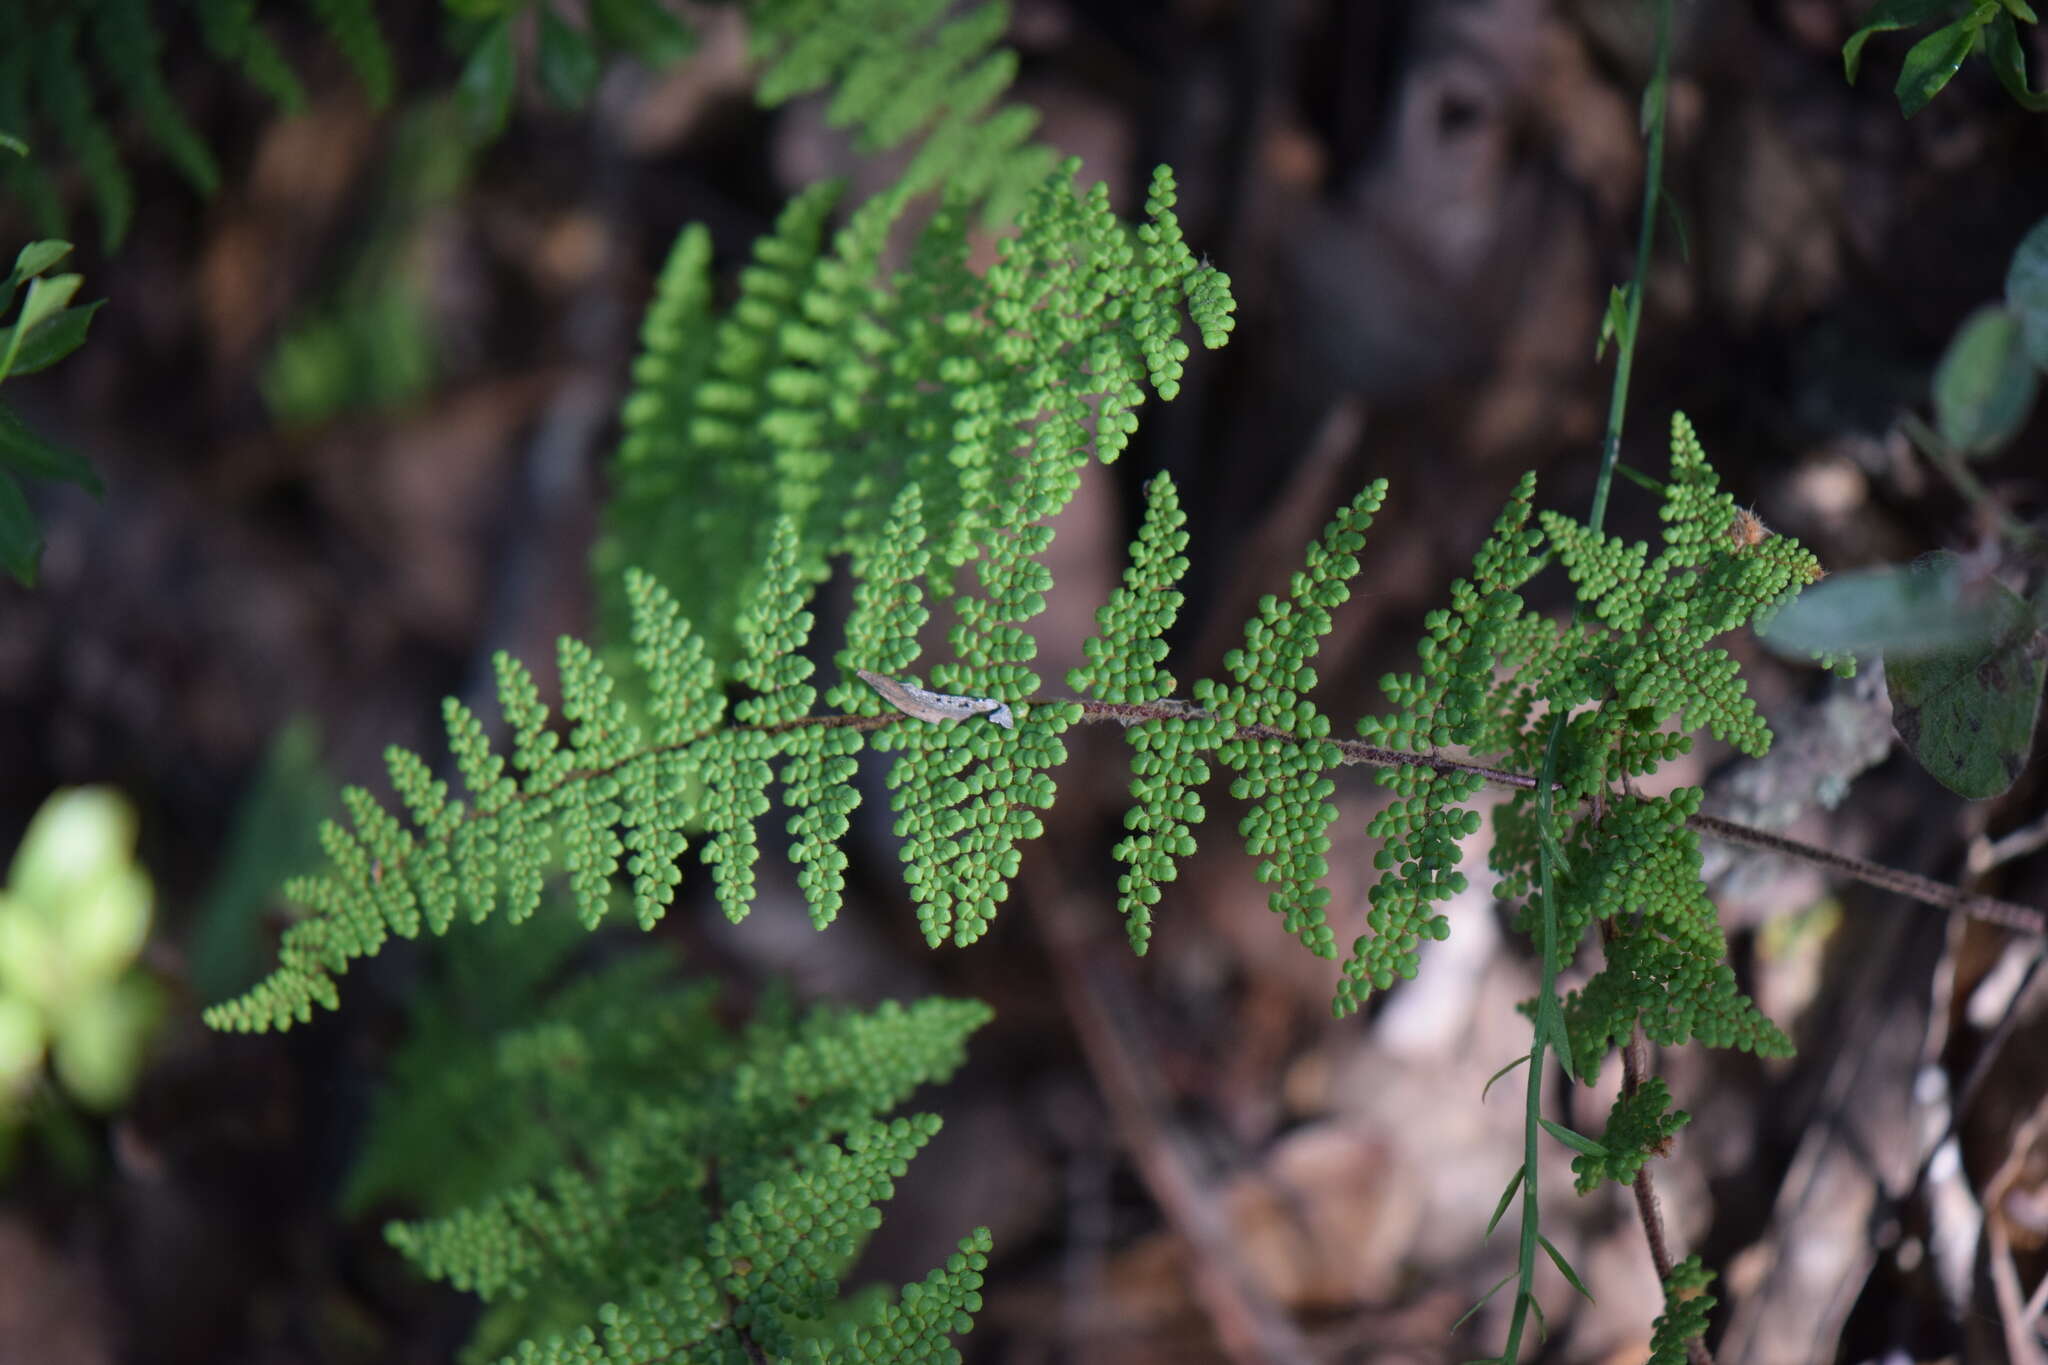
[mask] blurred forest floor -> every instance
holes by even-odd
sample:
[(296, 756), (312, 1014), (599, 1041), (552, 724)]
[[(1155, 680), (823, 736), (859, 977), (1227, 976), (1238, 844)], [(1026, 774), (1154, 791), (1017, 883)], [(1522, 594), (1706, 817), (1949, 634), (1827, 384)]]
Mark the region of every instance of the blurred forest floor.
[[(208, 1035), (196, 1010), (262, 962), (280, 912), (234, 882), (283, 872), (275, 834), (233, 835), (280, 732), (305, 717), (330, 778), (380, 785), (384, 745), (438, 748), (438, 698), (479, 692), (495, 649), (545, 662), (557, 634), (591, 629), (587, 558), (642, 307), (677, 229), (708, 223), (727, 279), (792, 190), (828, 174), (874, 189), (894, 172), (854, 155), (813, 104), (758, 111), (732, 13), (710, 8), (698, 57), (669, 73), (615, 70), (583, 116), (523, 104), (504, 139), (448, 165), (425, 110), (375, 116), (315, 35), (280, 25), (316, 90), (310, 112), (286, 121), (196, 60), (173, 88), (224, 156), (226, 189), (202, 203), (138, 147), (140, 213), (115, 256), (81, 250), (86, 296), (110, 299), (76, 358), (7, 392), (40, 431), (88, 455), (109, 492), (45, 496), (44, 586), (0, 589), (0, 818), (8, 847), (53, 788), (110, 782), (138, 803), (159, 918), (147, 959), (175, 1000), (131, 1106), (82, 1126), (82, 1158), (26, 1142), (0, 1190), (0, 1362), (426, 1362), (450, 1357), (472, 1312), (466, 1297), (420, 1283), (335, 1196), (430, 952), (405, 946), (350, 974), (344, 1009), (280, 1039)], [(1584, 510), (1612, 371), (1593, 356), (1606, 290), (1629, 275), (1643, 168), (1636, 113), (1649, 59), (1646, 7), (1628, 0), (1016, 2), (1021, 98), (1130, 212), (1155, 162), (1176, 168), (1187, 239), (1234, 277), (1242, 321), (1113, 470), (1093, 470), (1056, 543), (1044, 676), (1061, 678), (1120, 569), (1143, 478), (1170, 469), (1190, 510), (1193, 569), (1175, 674), (1214, 672), (1259, 593), (1278, 587), (1331, 509), (1380, 474), (1394, 490), (1326, 654), (1320, 702), (1343, 722), (1370, 709), (1524, 468), (1540, 470), (1543, 505)], [(1273, 924), (1220, 803), (1195, 870), (1169, 889), (1150, 956), (1131, 958), (1108, 891), (1125, 762), (1112, 736), (1085, 734), (1017, 901), (978, 947), (928, 954), (918, 940), (882, 822), (866, 821), (846, 914), (822, 936), (772, 875), (750, 920), (727, 926), (695, 874), (660, 933), (742, 1004), (766, 980), (856, 1001), (944, 990), (997, 1007), (959, 1079), (933, 1098), (948, 1127), (903, 1183), (861, 1273), (901, 1281), (982, 1222), (997, 1239), (986, 1313), (963, 1347), (971, 1361), (1213, 1361), (1230, 1311), (1290, 1320), (1317, 1361), (1440, 1361), (1498, 1346), (1505, 1296), (1454, 1336), (1451, 1323), (1514, 1262), (1510, 1237), (1480, 1235), (1519, 1154), (1519, 1079), (1479, 1099), (1487, 1075), (1525, 1049), (1532, 964), (1476, 884), (1421, 973), (1361, 1019), (1330, 1021), (1334, 973)], [(1909, 124), (1889, 94), (1906, 42), (1873, 42), (1859, 87), (1844, 84), (1839, 49), (1861, 0), (1681, 4), (1667, 179), (1689, 253), (1665, 220), (1645, 313), (1625, 457), (1657, 472), (1671, 410), (1690, 414), (1730, 489), (1836, 570), (1985, 542), (1988, 524), (1898, 434), (1950, 333), (1999, 289), (2013, 245), (2048, 209), (2048, 119), (2019, 112), (1976, 64)], [(2026, 1292), (2048, 1272), (2048, 997), (2028, 992), (1990, 1068), (1965, 1084), (2038, 946), (1801, 868), (1714, 856), (1717, 889), (1746, 986), (1801, 1045), (1789, 1064), (1690, 1050), (1658, 1059), (1694, 1124), (1656, 1169), (1674, 1239), (1723, 1271), (1715, 1340), (1722, 1362), (2002, 1359), (2014, 1334), (1999, 1278)], [(2048, 854), (1986, 866), (1986, 841), (2043, 819), (2048, 771), (2038, 760), (2004, 798), (1967, 806), (1897, 753), (1859, 777), (1834, 811), (1777, 802), (1705, 744), (1680, 775), (1810, 841), (2048, 905)], [(1641, 1230), (1623, 1193), (1575, 1200), (1559, 1148), (1545, 1224), (1600, 1298), (1591, 1306), (1548, 1277), (1546, 1360), (1640, 1361), (1659, 1300)], [(1798, 777), (1890, 743), (1883, 688), (1789, 666), (1737, 644)], [(1362, 926), (1378, 788), (1348, 769), (1330, 881), (1339, 943)], [(280, 342), (382, 299), (350, 383), (308, 396)], [(2019, 517), (2043, 514), (2048, 416), (2041, 414), (1982, 478)], [(386, 7), (411, 91), (447, 88), (436, 6)], [(1651, 535), (1651, 500), (1621, 485), (1610, 527)], [(1617, 1075), (1555, 1113), (1597, 1130)], [(1234, 1300), (1219, 1305), (1196, 1263), (1220, 1256)], [(1929, 1159), (1966, 1087), (1950, 1158)]]

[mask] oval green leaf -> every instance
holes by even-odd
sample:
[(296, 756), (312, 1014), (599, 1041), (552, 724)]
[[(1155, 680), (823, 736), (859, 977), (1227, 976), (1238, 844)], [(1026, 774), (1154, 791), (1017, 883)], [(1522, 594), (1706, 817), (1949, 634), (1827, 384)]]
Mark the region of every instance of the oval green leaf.
[(511, 33), (510, 17), (491, 23), (484, 31), (463, 69), (457, 88), (457, 95), (469, 133), (479, 141), (487, 141), (501, 133), (509, 117), (514, 89), (516, 69)]
[(2033, 406), (2040, 378), (2028, 356), (2019, 319), (2005, 307), (1993, 304), (1978, 309), (1957, 329), (1934, 375), (1933, 396), (1937, 427), (1947, 444), (1964, 455), (1981, 455), (2001, 449), (2025, 425)]
[(74, 483), (98, 497), (103, 491), (103, 485), (91, 465), (80, 456), (37, 435), (9, 408), (0, 403), (0, 467), (35, 477)]
[(1846, 78), (1852, 85), (1857, 78), (1863, 46), (1874, 33), (1917, 27), (1950, 17), (1954, 6), (1947, 0), (1879, 0), (1865, 15), (1862, 25), (1844, 43), (1842, 53)]
[(51, 239), (30, 242), (19, 250), (10, 279), (11, 285), (41, 274), (72, 250), (72, 243)]
[(32, 587), (36, 584), (37, 568), (42, 546), (41, 536), (23, 491), (16, 479), (0, 471), (0, 567), (23, 586)]
[(2024, 108), (2034, 112), (2048, 111), (2048, 91), (2033, 91), (2028, 81), (2025, 52), (2012, 13), (2001, 13), (1986, 29), (1986, 52), (1992, 69), (2011, 97)]
[(2037, 368), (2048, 371), (2048, 218), (2044, 218), (2023, 237), (2011, 261), (2005, 283), (2006, 305), (2018, 320), (2027, 354)]
[(542, 85), (551, 99), (564, 108), (579, 108), (588, 100), (600, 73), (601, 64), (593, 44), (583, 32), (563, 20), (547, 5), (540, 10), (538, 69)]
[(696, 46), (695, 35), (676, 18), (651, 0), (592, 0), (589, 12), (593, 27), (610, 46), (629, 53), (651, 66), (665, 66), (688, 56)]
[(1971, 587), (1991, 605), (1994, 627), (1973, 643), (1909, 658), (1887, 659), (1887, 687), (1893, 706), (1893, 725), (1901, 740), (1928, 772), (1949, 789), (1968, 799), (1986, 799), (2007, 790), (2023, 769), (2028, 756), (2048, 670), (2048, 642), (2027, 603), (2002, 584), (1981, 579)]
[(25, 336), (9, 372), (9, 376), (20, 376), (34, 373), (66, 357), (84, 343), (93, 316), (106, 300), (96, 300), (91, 303), (68, 308), (48, 318)]
[(1918, 113), (1951, 80), (1974, 45), (1979, 25), (1966, 18), (1945, 26), (1917, 42), (1907, 55), (1895, 91), (1902, 114), (1908, 119)]
[(1941, 554), (1910, 564), (1842, 572), (1806, 588), (1761, 631), (1763, 641), (1773, 648), (1789, 655), (1884, 655), (1888, 661), (1976, 645), (1990, 636), (1999, 619), (1981, 594), (1973, 596), (1953, 555)]

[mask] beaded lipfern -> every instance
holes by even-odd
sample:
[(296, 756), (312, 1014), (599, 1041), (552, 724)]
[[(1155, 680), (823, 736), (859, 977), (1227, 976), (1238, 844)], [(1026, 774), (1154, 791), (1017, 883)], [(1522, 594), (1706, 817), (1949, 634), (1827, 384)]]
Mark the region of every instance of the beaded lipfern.
[[(335, 999), (331, 975), (384, 940), (491, 914), (501, 890), (515, 920), (532, 911), (550, 866), (562, 866), (585, 922), (595, 923), (623, 857), (643, 926), (663, 914), (680, 879), (676, 859), (696, 836), (727, 914), (746, 914), (771, 779), (781, 776), (801, 885), (820, 925), (838, 909), (851, 775), (864, 735), (897, 758), (888, 775), (911, 896), (928, 940), (970, 944), (986, 929), (1053, 794), (1050, 773), (1084, 704), (1038, 698), (1028, 622), (1044, 607), (1046, 516), (1072, 495), (1080, 452), (1042, 436), (1019, 452), (1012, 480), (977, 490), (989, 536), (973, 571), (979, 589), (955, 596), (952, 659), (931, 668), (933, 685), (1012, 704), (1018, 723), (902, 721), (852, 675), (885, 670), (910, 682), (923, 606), (923, 497), (908, 484), (855, 564), (863, 571), (832, 697), (858, 724), (813, 717), (803, 553), (785, 517), (734, 630), (745, 651), (732, 676), (751, 691), (731, 711), (700, 637), (648, 575), (626, 577), (651, 732), (642, 735), (599, 658), (572, 640), (561, 648), (567, 742), (551, 727), (531, 676), (509, 659), (498, 665), (512, 763), (490, 749), (478, 718), (449, 703), (450, 744), (473, 804), (456, 802), (418, 759), (395, 750), (390, 763), (409, 826), (359, 790), (346, 795), (357, 828), (327, 827), (330, 872), (292, 890), (316, 914), (287, 932), (276, 975), (211, 1018), (237, 1028), (282, 1026)], [(1493, 860), (1503, 896), (1536, 912), (1542, 850), (1551, 852), (1560, 966), (1599, 923), (1608, 965), (1565, 1002), (1580, 1074), (1639, 1023), (1651, 1039), (1785, 1052), (1786, 1040), (1735, 990), (1720, 931), (1698, 875), (1694, 790), (1643, 797), (1630, 782), (1691, 745), (1670, 723), (1697, 719), (1753, 752), (1769, 738), (1714, 636), (1779, 604), (1819, 570), (1792, 541), (1729, 539), (1735, 511), (1680, 417), (1659, 555), (1532, 512), (1533, 481), (1524, 479), (1445, 610), (1430, 615), (1421, 672), (1385, 680), (1401, 710), (1359, 728), (1415, 757), (1382, 766), (1396, 799), (1371, 826), (1384, 841), (1369, 917), (1338, 982), (1339, 1012), (1415, 968), (1419, 942), (1449, 931), (1439, 905), (1464, 888), (1457, 843), (1476, 830), (1474, 758), (1523, 774), (1542, 767), (1549, 716), (1569, 713), (1556, 761), (1555, 824), (1545, 829), (1527, 786), (1499, 810)], [(1128, 722), (1138, 756), (1120, 899), (1140, 949), (1176, 860), (1191, 851), (1210, 750), (1238, 773), (1232, 792), (1252, 804), (1240, 827), (1288, 929), (1321, 954), (1333, 954), (1321, 880), (1333, 811), (1329, 771), (1346, 757), (1311, 700), (1313, 651), (1343, 596), (1383, 488), (1375, 483), (1329, 525), (1285, 599), (1268, 597), (1228, 661), (1232, 682), (1196, 684), (1200, 709), (1168, 706), (1160, 635), (1171, 622), (1183, 556), (1170, 484), (1157, 480), (1131, 576), (1102, 614), (1103, 633), (1071, 680)], [(1519, 590), (1544, 563), (1548, 546), (1582, 587), (1586, 617), (1561, 626), (1523, 608)]]
[(1526, 624), (1512, 656), (1519, 671), (1494, 686), (1493, 713), (1533, 717), (1518, 735), (1504, 734), (1485, 751), (1518, 771), (1540, 771), (1550, 716), (1572, 713), (1557, 753), (1555, 803), (1570, 816), (1554, 832), (1543, 829), (1534, 792), (1520, 792), (1499, 812), (1493, 862), (1505, 898), (1526, 898), (1524, 926), (1540, 914), (1538, 864), (1545, 838), (1553, 839), (1557, 964), (1570, 962), (1589, 926), (1600, 924), (1607, 966), (1566, 1001), (1565, 1016), (1578, 1075), (1592, 1076), (1610, 1045), (1623, 1041), (1638, 1023), (1651, 1040), (1672, 1045), (1696, 1038), (1713, 1045), (1788, 1056), (1791, 1044), (1735, 988), (1718, 919), (1700, 878), (1697, 836), (1685, 827), (1702, 794), (1691, 787), (1653, 798), (1635, 793), (1631, 780), (1690, 750), (1688, 730), (1703, 726), (1744, 753), (1762, 754), (1771, 733), (1743, 688), (1733, 657), (1711, 642), (1736, 626), (1766, 618), (1822, 572), (1811, 554), (1790, 539), (1735, 536), (1739, 512), (1732, 496), (1722, 491), (1689, 423), (1680, 415), (1672, 419), (1672, 467), (1662, 502), (1663, 546), (1657, 555), (1549, 512), (1539, 519), (1587, 610), (1564, 631)]
[[(1217, 345), (1230, 328), (1223, 277), (1194, 264), (1171, 216), (1171, 177), (1157, 175), (1143, 228), (1119, 224), (1100, 190), (1076, 193), (1069, 169), (1041, 188), (985, 277), (968, 270), (960, 215), (941, 211), (890, 288), (872, 282), (895, 200), (860, 208), (825, 248), (826, 197), (801, 198), (760, 251), (728, 318), (706, 326), (702, 239), (686, 234), (654, 308), (620, 466), (623, 489), (607, 554), (639, 548), (671, 572), (619, 574), (630, 660), (565, 640), (558, 653), (563, 722), (553, 721), (534, 678), (509, 658), (497, 664), (505, 746), (457, 702), (446, 713), (460, 797), (417, 756), (389, 755), (403, 820), (360, 789), (345, 794), (353, 827), (327, 826), (328, 871), (290, 888), (310, 915), (286, 932), (275, 974), (208, 1017), (224, 1028), (282, 1028), (337, 1000), (334, 977), (389, 937), (535, 911), (557, 873), (583, 923), (596, 925), (623, 884), (643, 928), (673, 905), (693, 844), (725, 914), (747, 914), (777, 781), (799, 887), (820, 927), (840, 909), (860, 753), (883, 754), (908, 895), (928, 943), (973, 944), (1007, 897), (1066, 755), (1063, 732), (1085, 718), (1124, 722), (1136, 756), (1118, 902), (1139, 951), (1193, 841), (1213, 761), (1231, 769), (1243, 838), (1285, 928), (1321, 957), (1338, 956), (1325, 879), (1338, 766), (1371, 761), (1394, 797), (1369, 828), (1382, 842), (1366, 923), (1336, 978), (1338, 1014), (1417, 970), (1421, 942), (1450, 932), (1446, 903), (1466, 888), (1459, 844), (1481, 825), (1469, 801), (1486, 777), (1516, 789), (1496, 814), (1496, 886), (1561, 970), (1597, 935), (1606, 964), (1563, 1002), (1537, 1000), (1538, 1036), (1557, 1039), (1582, 1078), (1638, 1027), (1650, 1038), (1785, 1053), (1789, 1042), (1736, 989), (1690, 827), (1698, 791), (1644, 796), (1633, 781), (1688, 750), (1693, 727), (1759, 753), (1770, 738), (1717, 636), (1771, 613), (1820, 570), (1791, 540), (1743, 534), (1688, 424), (1675, 418), (1661, 548), (1629, 544), (1536, 508), (1534, 478), (1522, 480), (1444, 609), (1428, 614), (1417, 670), (1384, 680), (1396, 710), (1341, 742), (1317, 702), (1315, 661), (1388, 490), (1376, 481), (1338, 510), (1282, 593), (1264, 596), (1226, 670), (1176, 703), (1164, 637), (1178, 612), (1187, 541), (1171, 481), (1154, 479), (1133, 561), (1068, 682), (1084, 699), (1041, 695), (1033, 624), (1046, 607), (1053, 517), (1075, 496), (1086, 461), (1121, 451), (1148, 386), (1169, 398), (1182, 378), (1181, 319)], [(486, 1293), (546, 1293), (566, 1280), (509, 1235), (515, 1223), (576, 1246), (620, 1246), (636, 1226), (617, 1196), (682, 1140), (655, 1107), (627, 1116), (594, 1167), (402, 1235), (428, 1267)], [(784, 1352), (813, 1343), (829, 1264), (791, 1245), (796, 1270), (743, 1256), (674, 1262), (588, 1334), (536, 1360), (729, 1347), (717, 1334), (735, 1323)], [(916, 1124), (785, 1145), (735, 1218), (845, 1220), (860, 1203), (811, 1203), (823, 1171), (840, 1191), (868, 1189), (921, 1138)], [(1581, 1139), (1585, 1180), (1624, 1179), (1682, 1123), (1661, 1087), (1644, 1087), (1618, 1109), (1606, 1143)], [(893, 1333), (930, 1331), (971, 1298), (977, 1249), (858, 1338), (886, 1359)], [(810, 657), (814, 594), (841, 554), (855, 582), (824, 715)], [(1580, 611), (1564, 622), (1527, 609), (1522, 591), (1552, 564), (1576, 585)], [(929, 602), (950, 613), (943, 657), (923, 659)]]

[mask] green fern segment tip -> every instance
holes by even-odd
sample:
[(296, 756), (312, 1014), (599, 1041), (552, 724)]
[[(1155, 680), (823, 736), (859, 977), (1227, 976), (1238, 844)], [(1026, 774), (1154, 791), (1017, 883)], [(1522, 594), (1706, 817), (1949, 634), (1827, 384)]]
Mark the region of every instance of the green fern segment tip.
[(1338, 765), (1341, 753), (1327, 738), (1331, 722), (1306, 698), (1317, 682), (1311, 660), (1333, 624), (1332, 609), (1347, 600), (1366, 532), (1386, 495), (1386, 480), (1376, 480), (1336, 515), (1308, 552), (1304, 569), (1294, 575), (1289, 598), (1263, 597), (1256, 617), (1246, 624), (1244, 645), (1225, 655), (1234, 683), (1197, 682), (1195, 695), (1214, 716), (1231, 727), (1260, 726), (1276, 733), (1255, 737), (1231, 737), (1218, 747), (1219, 758), (1236, 773), (1231, 795), (1253, 804), (1239, 826), (1262, 882), (1278, 883), (1268, 902), (1289, 930), (1319, 956), (1335, 957), (1334, 936), (1324, 917), (1330, 892), (1317, 884), (1327, 874), (1328, 828), (1338, 813), (1329, 800), (1336, 786), (1326, 774)]

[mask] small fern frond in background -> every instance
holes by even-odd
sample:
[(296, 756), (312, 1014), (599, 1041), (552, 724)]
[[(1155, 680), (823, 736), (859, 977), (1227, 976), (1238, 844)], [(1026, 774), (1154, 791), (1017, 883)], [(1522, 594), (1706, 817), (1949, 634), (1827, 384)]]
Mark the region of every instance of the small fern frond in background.
[(159, 147), (199, 194), (210, 195), (218, 188), (220, 173), (211, 151), (178, 108), (160, 72), (160, 41), (150, 17), (148, 0), (100, 0), (91, 35), (102, 57), (107, 73)]
[(209, 52), (219, 61), (235, 65), (249, 83), (270, 97), (285, 114), (301, 112), (307, 101), (306, 92), (286, 59), (255, 18), (256, 0), (191, 0), (191, 7), (198, 20), (202, 38)]
[(914, 195), (944, 184), (966, 202), (985, 202), (989, 222), (1006, 223), (1054, 166), (1055, 153), (1027, 140), (1038, 119), (1035, 111), (1017, 104), (985, 112), (1009, 88), (1016, 70), (1015, 52), (994, 46), (1009, 24), (1008, 4), (980, 3), (951, 18), (946, 0), (890, 0), (886, 3), (848, 3), (844, 0), (764, 0), (749, 11), (754, 50), (768, 62), (757, 86), (757, 99), (769, 107), (821, 89), (835, 88), (825, 117), (831, 125), (860, 127), (859, 149), (870, 152), (890, 149), (923, 132), (923, 141), (898, 185), (903, 194)]
[[(943, 3), (872, 5), (863, 0), (777, 0), (748, 8), (754, 50), (768, 63), (756, 93), (767, 107), (824, 88), (834, 91), (827, 118), (836, 126), (858, 126), (862, 151), (881, 151), (922, 139), (897, 192), (903, 198), (945, 184), (964, 201), (983, 205), (991, 222), (1006, 222), (1055, 164), (1052, 150), (1028, 140), (1037, 115), (1021, 105), (994, 106), (1015, 76), (1016, 54), (996, 46), (1010, 16), (1006, 5), (988, 4), (941, 23)], [(214, 153), (175, 103), (161, 65), (167, 23), (195, 23), (209, 57), (231, 67), (287, 114), (303, 109), (308, 95), (290, 62), (266, 30), (259, 0), (86, 0), (58, 3), (0, 5), (0, 130), (28, 143), (41, 161), (10, 165), (1, 184), (24, 203), (44, 233), (62, 232), (63, 211), (49, 174), (44, 131), (84, 173), (108, 251), (123, 239), (134, 212), (134, 187), (108, 125), (104, 97), (115, 95), (200, 194), (212, 194), (221, 179)], [(538, 86), (557, 104), (574, 109), (586, 103), (608, 58), (625, 55), (658, 67), (678, 62), (696, 49), (696, 34), (657, 0), (600, 0), (580, 22), (557, 11), (558, 0), (443, 0), (450, 44), (464, 62), (455, 93), (472, 137), (485, 140), (503, 131), (519, 87), (519, 54), (532, 49)], [(303, 0), (377, 109), (391, 105), (399, 94), (398, 64), (372, 0)]]
[[(80, 0), (74, 3), (0, 5), (0, 130), (29, 141), (40, 160), (8, 167), (4, 183), (48, 233), (62, 230), (62, 207), (49, 181), (43, 131), (79, 166), (92, 193), (106, 250), (120, 244), (134, 213), (134, 187), (107, 124), (106, 97), (116, 96), (184, 177), (202, 196), (215, 192), (221, 177), (214, 153), (178, 106), (164, 76), (165, 25), (195, 23), (208, 56), (234, 69), (286, 113), (297, 113), (307, 104), (307, 93), (289, 61), (265, 29), (258, 0), (189, 0), (179, 7), (147, 0)], [(474, 135), (490, 136), (501, 130), (516, 86), (511, 28), (535, 14), (540, 83), (557, 102), (574, 107), (587, 99), (606, 56), (621, 52), (656, 64), (677, 61), (695, 46), (689, 32), (655, 0), (609, 0), (592, 6), (589, 33), (555, 14), (553, 0), (443, 0), (452, 37), (467, 62), (459, 93)], [(341, 52), (373, 106), (382, 110), (398, 95), (397, 63), (372, 0), (304, 0), (330, 42)]]
[(134, 210), (134, 188), (122, 167), (114, 140), (96, 110), (90, 84), (77, 47), (84, 26), (74, 13), (34, 27), (16, 7), (0, 7), (13, 13), (7, 32), (0, 32), (0, 46), (26, 45), (33, 52), (24, 74), (32, 74), (34, 106), (76, 162), (93, 195), (100, 219), (102, 246), (109, 249), (124, 237)]
[(990, 1016), (979, 1003), (938, 999), (862, 1012), (820, 1007), (799, 1017), (771, 995), (737, 1033), (717, 1022), (715, 988), (677, 982), (665, 951), (642, 949), (551, 989), (580, 934), (566, 915), (548, 915), (552, 928), (504, 925), (447, 946), (447, 979), (423, 995), (345, 1196), (349, 1206), (408, 1204), (425, 1217), (387, 1225), (388, 1239), (424, 1270), (488, 1301), (463, 1360), (663, 1360), (675, 1351), (741, 1350), (737, 1331), (772, 1359), (796, 1358), (814, 1341), (837, 1344), (857, 1331), (928, 1351), (967, 1327), (987, 1234), (975, 1233), (933, 1284), (953, 1308), (933, 1315), (927, 1289), (907, 1287), (900, 1305), (839, 1299), (837, 1286), (906, 1163), (939, 1126), (933, 1115), (883, 1119), (918, 1086), (945, 1079), (962, 1063), (964, 1039)]
[(396, 87), (393, 58), (385, 39), (371, 0), (307, 0), (362, 84), (372, 106), (380, 109), (391, 103)]
[[(1572, 960), (1588, 927), (1602, 924), (1607, 967), (1565, 1002), (1577, 1074), (1591, 1078), (1611, 1045), (1625, 1040), (1639, 1023), (1650, 1040), (1671, 1045), (1697, 1038), (1711, 1045), (1789, 1056), (1791, 1043), (1736, 990), (1715, 910), (1700, 879), (1697, 836), (1684, 827), (1701, 799), (1695, 787), (1651, 799), (1618, 785), (1690, 750), (1689, 730), (1704, 727), (1745, 753), (1761, 754), (1772, 738), (1727, 652), (1711, 643), (1726, 631), (1767, 617), (1822, 572), (1812, 555), (1786, 536), (1753, 543), (1739, 535), (1736, 501), (1722, 490), (1689, 423), (1680, 414), (1672, 420), (1670, 473), (1663, 500), (1663, 546), (1657, 555), (1549, 512), (1540, 516), (1543, 530), (1578, 589), (1587, 616), (1554, 636), (1560, 649), (1545, 659), (1525, 644), (1524, 678), (1497, 699), (1509, 714), (1571, 714), (1559, 752), (1560, 809), (1576, 809), (1558, 837), (1561, 867), (1554, 880), (1558, 967)], [(1523, 792), (1499, 810), (1493, 861), (1504, 898), (1528, 897), (1518, 924), (1531, 925), (1540, 911), (1537, 870), (1543, 838), (1533, 793)], [(1547, 728), (1532, 724), (1489, 756), (1525, 772), (1540, 769)]]

